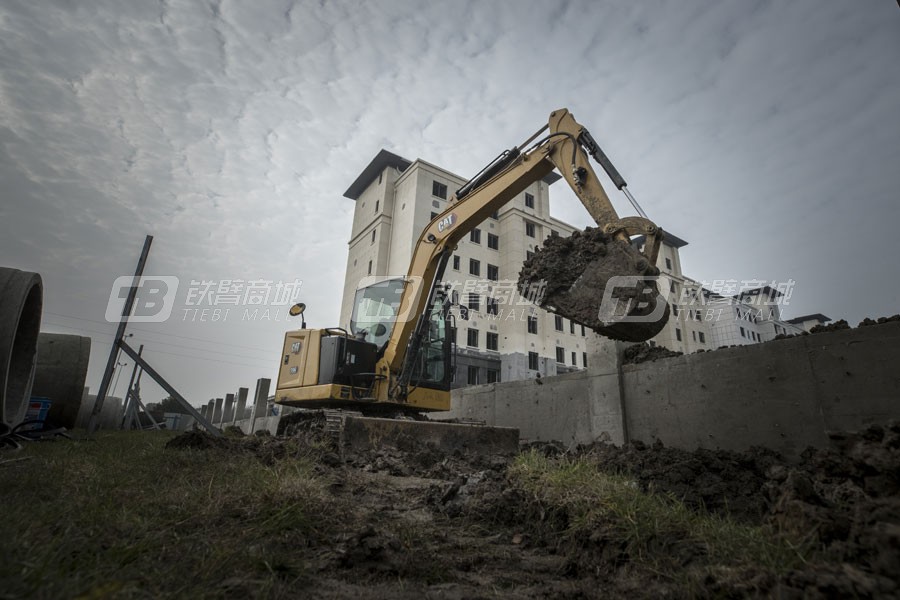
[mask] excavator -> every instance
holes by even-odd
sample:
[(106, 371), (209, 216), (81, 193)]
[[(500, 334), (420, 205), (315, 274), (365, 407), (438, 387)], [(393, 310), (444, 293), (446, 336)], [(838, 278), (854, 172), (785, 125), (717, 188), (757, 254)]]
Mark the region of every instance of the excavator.
[[(372, 416), (449, 410), (453, 359), (450, 331), (455, 295), (441, 282), (445, 268), (457, 245), (468, 233), (533, 183), (558, 170), (598, 226), (573, 235), (579, 240), (548, 238), (540, 250), (525, 262), (518, 281), (520, 287), (551, 280), (538, 304), (544, 309), (576, 321), (610, 338), (638, 342), (651, 338), (661, 330), (669, 317), (668, 306), (656, 286), (656, 260), (664, 232), (648, 219), (626, 188), (626, 183), (586, 128), (580, 125), (566, 108), (551, 112), (548, 123), (521, 144), (505, 151), (455, 192), (444, 211), (435, 216), (419, 236), (405, 277), (388, 278), (357, 290), (349, 328), (307, 329), (304, 319), (301, 329), (286, 332), (274, 402), (302, 408), (351, 410)], [(599, 162), (614, 184), (628, 196), (639, 215), (619, 218), (588, 159)], [(637, 235), (645, 237), (642, 251), (630, 239)], [(302, 315), (305, 305), (297, 304), (290, 311), (293, 316)]]

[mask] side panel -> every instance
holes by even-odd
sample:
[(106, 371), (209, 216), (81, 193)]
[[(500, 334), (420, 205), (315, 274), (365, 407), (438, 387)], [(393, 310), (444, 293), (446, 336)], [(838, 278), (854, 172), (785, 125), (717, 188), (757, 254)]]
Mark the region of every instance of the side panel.
[(311, 386), (318, 384), (319, 354), (319, 348), (321, 337), (321, 330), (313, 330), (306, 329), (286, 332), (285, 337), (278, 380), (277, 389), (301, 386)]

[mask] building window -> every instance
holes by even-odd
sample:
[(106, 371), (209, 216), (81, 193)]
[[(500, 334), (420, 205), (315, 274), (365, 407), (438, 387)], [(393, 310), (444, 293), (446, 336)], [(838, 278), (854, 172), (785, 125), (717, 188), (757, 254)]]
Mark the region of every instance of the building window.
[(674, 294), (676, 290), (674, 281), (670, 281), (670, 293)]
[(528, 208), (534, 208), (534, 197), (533, 195), (529, 193), (525, 193), (525, 206)]
[(575, 325), (574, 321), (571, 321), (570, 319), (570, 334), (575, 334)]
[(499, 250), (499, 236), (489, 233), (487, 235), (487, 245), (489, 249)]
[(699, 332), (698, 334), (700, 343), (704, 343), (705, 345), (705, 335), (703, 332)]
[(376, 200), (375, 207), (375, 213), (378, 213), (379, 209), (380, 201), (378, 200)]
[(559, 237), (559, 232), (551, 229), (550, 233), (550, 237)]
[(374, 244), (376, 237), (376, 230), (373, 230), (371, 233), (371, 239), (370, 243), (373, 244)]
[(527, 329), (528, 333), (534, 334), (538, 334), (538, 319), (534, 316), (529, 316), (527, 319)]
[(469, 328), (467, 331), (467, 346), (477, 348), (478, 346), (478, 341), (479, 333), (477, 329)]
[(577, 366), (577, 353), (573, 351), (572, 353), (571, 351), (571, 365), (573, 366)]
[(469, 365), (467, 372), (467, 383), (470, 385), (474, 385), (478, 384), (478, 372), (479, 370), (477, 366), (473, 366)]
[(534, 252), (532, 251), (526, 251), (526, 260), (530, 260), (534, 256)]
[(677, 341), (682, 341), (682, 336), (681, 329), (677, 328), (676, 329), (676, 337)]
[(495, 383), (500, 382), (500, 371), (496, 369), (487, 369), (486, 372), (487, 376), (486, 383)]
[(673, 303), (671, 306), (672, 310), (672, 313), (674, 317), (678, 317), (679, 315), (679, 308), (677, 304)]
[(535, 224), (530, 222), (526, 221), (525, 226), (526, 235), (533, 238), (537, 235), (536, 234)]
[(529, 351), (528, 356), (528, 368), (531, 370), (539, 370), (539, 360), (538, 353)]
[(669, 258), (665, 258), (665, 261), (666, 267), (668, 270), (672, 270), (672, 264), (670, 259)]
[(563, 347), (556, 347), (556, 362), (560, 364), (565, 364), (565, 351)]
[(470, 233), (470, 241), (473, 243), (480, 244), (481, 236), (481, 230), (475, 227)]
[(454, 255), (452, 264), (453, 266), (452, 268), (457, 271), (460, 270), (460, 258), (458, 255)]
[(468, 307), (470, 311), (478, 311), (480, 307), (480, 299), (479, 295), (474, 293), (470, 293), (468, 297)]
[(486, 349), (496, 351), (498, 350), (498, 333), (488, 332), (486, 335)]
[(487, 314), (492, 315), (498, 315), (498, 307), (499, 303), (497, 299), (488, 297), (486, 300), (486, 310)]
[(697, 342), (697, 338), (696, 331), (692, 331), (692, 335), (693, 341)]
[(496, 265), (487, 264), (487, 280), (498, 281), (499, 279), (499, 269)]
[(746, 337), (745, 335), (745, 331), (743, 327), (740, 327), (740, 333), (741, 337)]
[(581, 325), (581, 336), (584, 337), (586, 336), (586, 333), (584, 325)]
[(430, 217), (432, 221), (438, 216), (438, 213), (433, 211), (430, 213), (431, 217)]
[(474, 259), (470, 259), (470, 267), (469, 269), (471, 275), (480, 276), (480, 261)]
[(587, 354), (586, 352), (582, 352), (582, 362), (583, 368), (587, 368)]
[(368, 261), (368, 273), (366, 274), (371, 275), (372, 273), (372, 260)]
[(554, 317), (555, 323), (555, 329), (558, 331), (563, 331), (563, 319), (561, 316), (557, 315)]
[(447, 186), (444, 184), (433, 180), (433, 188), (432, 193), (433, 195), (442, 199), (447, 199)]

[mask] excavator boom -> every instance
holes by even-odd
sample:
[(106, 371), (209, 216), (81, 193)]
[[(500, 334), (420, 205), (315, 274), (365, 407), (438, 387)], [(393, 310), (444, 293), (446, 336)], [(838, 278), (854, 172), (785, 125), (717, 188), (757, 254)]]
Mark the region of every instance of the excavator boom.
[[(394, 406), (416, 411), (449, 409), (450, 347), (447, 321), (450, 302), (441, 283), (445, 266), (463, 237), (529, 186), (555, 169), (562, 175), (598, 226), (566, 239), (550, 237), (518, 274), (521, 287), (541, 286), (545, 293), (535, 300), (542, 307), (615, 339), (643, 341), (657, 334), (668, 320), (668, 304), (661, 301), (655, 282), (655, 264), (663, 232), (643, 215), (619, 218), (590, 163), (591, 156), (602, 165), (618, 188), (624, 189), (625, 183), (588, 131), (564, 108), (551, 113), (548, 124), (519, 146), (506, 151), (457, 191), (443, 212), (434, 217), (418, 237), (406, 276), (358, 290), (350, 330), (303, 330), (287, 333), (276, 401), (304, 406)], [(633, 246), (629, 239), (636, 234), (646, 237), (643, 253)], [(327, 353), (328, 369), (321, 367)]]

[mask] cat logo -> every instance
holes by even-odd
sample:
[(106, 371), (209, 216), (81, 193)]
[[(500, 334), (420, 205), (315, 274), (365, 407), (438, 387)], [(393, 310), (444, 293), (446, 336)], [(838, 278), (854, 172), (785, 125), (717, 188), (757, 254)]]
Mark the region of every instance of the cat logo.
[(455, 213), (451, 213), (451, 214), (443, 218), (438, 224), (438, 231), (443, 232), (449, 229), (455, 225), (457, 221), (457, 217)]

